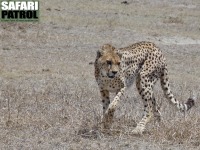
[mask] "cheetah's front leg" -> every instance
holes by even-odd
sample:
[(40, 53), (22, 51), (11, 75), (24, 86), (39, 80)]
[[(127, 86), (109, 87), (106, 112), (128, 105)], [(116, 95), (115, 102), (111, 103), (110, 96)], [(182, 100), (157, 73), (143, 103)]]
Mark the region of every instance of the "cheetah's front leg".
[(105, 118), (106, 118), (105, 115), (106, 110), (107, 110), (110, 103), (109, 92), (110, 91), (104, 90), (100, 90), (101, 98), (103, 107), (103, 123), (104, 128), (108, 128), (105, 126), (109, 126), (107, 124), (108, 121), (107, 120), (109, 119), (104, 119)]
[(125, 87), (121, 89), (120, 90), (117, 94), (112, 102), (109, 106), (105, 113), (103, 118), (104, 128), (110, 128), (111, 125), (113, 120), (114, 113), (118, 103), (119, 102), (122, 95), (124, 95), (125, 89)]
[(110, 91), (105, 90), (101, 90), (100, 92), (102, 101), (103, 109), (103, 115), (104, 115), (110, 103), (109, 92)]

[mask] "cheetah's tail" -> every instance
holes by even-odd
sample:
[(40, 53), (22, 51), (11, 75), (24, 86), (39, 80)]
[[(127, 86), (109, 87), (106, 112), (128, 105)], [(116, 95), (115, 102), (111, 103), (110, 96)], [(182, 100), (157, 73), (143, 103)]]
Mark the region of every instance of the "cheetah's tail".
[(181, 111), (186, 111), (190, 109), (190, 108), (194, 106), (195, 102), (195, 98), (193, 97), (188, 98), (187, 102), (183, 104), (179, 102), (179, 101), (174, 98), (174, 95), (173, 95), (169, 85), (168, 71), (166, 67), (165, 69), (164, 67), (163, 72), (161, 75), (161, 80), (160, 78), (161, 84), (161, 86), (163, 90), (166, 97), (170, 102), (171, 103), (175, 105), (176, 105), (177, 108)]

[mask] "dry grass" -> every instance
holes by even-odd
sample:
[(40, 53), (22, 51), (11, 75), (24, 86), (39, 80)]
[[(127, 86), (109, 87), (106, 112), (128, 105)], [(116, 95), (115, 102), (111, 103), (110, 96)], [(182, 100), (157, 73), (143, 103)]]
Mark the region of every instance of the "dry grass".
[[(145, 1), (131, 2), (127, 5), (123, 5), (120, 1), (66, 1), (61, 0), (52, 2), (41, 1), (41, 23), (0, 23), (0, 85), (0, 149), (7, 149), (118, 149), (200, 149), (199, 108), (200, 68), (199, 63), (200, 55), (198, 42), (200, 39), (199, 34), (199, 6), (195, 0), (189, 5), (187, 1), (182, 2), (181, 5), (177, 2), (167, 2), (148, 3)], [(160, 86), (156, 86), (155, 93), (158, 103), (162, 103), (161, 110), (163, 119), (161, 123), (151, 122), (148, 126), (147, 132), (141, 136), (135, 136), (130, 133), (141, 118), (143, 107), (141, 100), (134, 86), (126, 92), (126, 96), (122, 101), (115, 114), (115, 121), (110, 131), (106, 132), (102, 130), (100, 122), (102, 114), (102, 109), (99, 92), (93, 74), (93, 66), (88, 64), (94, 61), (97, 49), (104, 43), (111, 43), (116, 46), (126, 46), (140, 40), (147, 40), (155, 42), (162, 50), (167, 59), (170, 73), (171, 85), (175, 95), (180, 101), (185, 101), (188, 97), (191, 89), (197, 96), (196, 106), (190, 111), (185, 116), (171, 107), (163, 96)], [(168, 16), (179, 16), (172, 19)]]
[[(18, 147), (39, 149), (42, 148), (63, 148), (74, 149), (86, 147), (90, 148), (94, 143), (98, 143), (95, 148), (99, 148), (106, 143), (114, 148), (114, 141), (123, 139), (116, 148), (121, 144), (124, 149), (127, 145), (131, 147), (135, 144), (143, 143), (148, 141), (157, 145), (161, 150), (164, 145), (187, 145), (195, 148), (199, 147), (200, 134), (199, 125), (200, 120), (198, 111), (199, 107), (195, 108), (185, 116), (171, 107), (165, 100), (162, 105), (162, 117), (163, 121), (160, 124), (152, 122), (149, 124), (148, 132), (140, 137), (131, 134), (131, 130), (136, 126), (136, 122), (141, 118), (142, 106), (141, 102), (136, 100), (137, 94), (126, 98), (126, 103), (121, 105), (117, 111), (116, 118), (111, 130), (106, 132), (102, 130), (100, 122), (101, 118), (101, 107), (98, 92), (96, 88), (92, 90), (88, 85), (82, 83), (78, 85), (75, 83), (71, 83), (68, 79), (51, 77), (46, 77), (41, 80), (21, 79), (17, 81), (12, 80), (6, 81), (2, 81), (1, 94), (1, 133), (1, 146), (2, 148), (6, 148)], [(163, 95), (160, 95), (157, 100), (160, 101)], [(178, 90), (177, 93), (182, 93), (187, 92)], [(131, 139), (137, 140), (134, 143)], [(69, 83), (73, 87), (68, 87)], [(177, 98), (181, 99), (182, 95)], [(105, 140), (109, 138), (109, 142)]]
[(179, 24), (183, 24), (184, 23), (182, 19), (178, 17), (170, 17), (172, 16), (169, 17), (165, 20), (162, 22), (166, 23), (170, 23)]

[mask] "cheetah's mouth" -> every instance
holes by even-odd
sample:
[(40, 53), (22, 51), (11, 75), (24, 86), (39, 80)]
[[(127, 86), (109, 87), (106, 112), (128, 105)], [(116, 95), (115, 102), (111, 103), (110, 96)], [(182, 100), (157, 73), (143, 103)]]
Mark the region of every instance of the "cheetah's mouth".
[(114, 78), (115, 77), (114, 73), (113, 75), (108, 74), (106, 75), (110, 78)]

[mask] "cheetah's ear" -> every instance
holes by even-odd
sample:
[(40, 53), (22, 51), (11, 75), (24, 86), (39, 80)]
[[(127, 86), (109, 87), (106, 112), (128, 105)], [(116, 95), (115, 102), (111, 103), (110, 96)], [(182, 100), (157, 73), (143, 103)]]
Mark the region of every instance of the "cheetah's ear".
[(101, 49), (103, 50), (101, 51), (114, 51), (115, 49), (115, 47), (110, 44), (104, 44)]
[(121, 52), (118, 50), (116, 50), (116, 54), (120, 57), (121, 60), (122, 57), (122, 52)]
[(97, 53), (97, 58), (99, 58), (103, 55), (102, 54), (101, 50), (98, 50)]
[(97, 56), (98, 58), (102, 56), (104, 54), (109, 51), (114, 51), (115, 49), (116, 48), (109, 44), (104, 44), (101, 48), (101, 49), (97, 51)]

